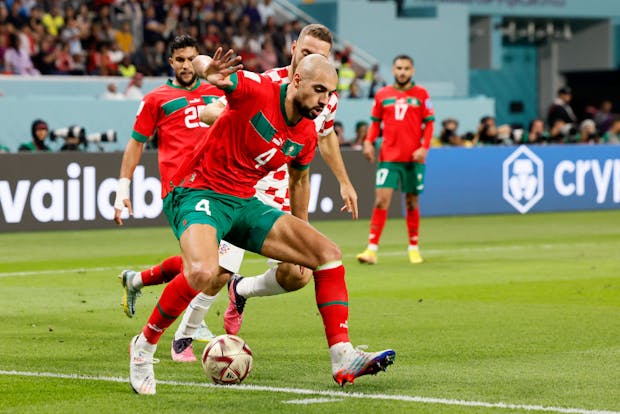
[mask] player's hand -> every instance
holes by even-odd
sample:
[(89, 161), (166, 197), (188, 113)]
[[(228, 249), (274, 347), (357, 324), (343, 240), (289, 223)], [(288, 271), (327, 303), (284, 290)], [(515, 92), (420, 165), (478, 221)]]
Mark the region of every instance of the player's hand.
[(207, 81), (217, 87), (222, 89), (233, 85), (232, 81), (229, 78), (230, 75), (242, 69), (241, 58), (240, 56), (233, 57), (234, 52), (231, 48), (224, 54), (222, 56), (222, 49), (220, 46), (214, 54), (210, 63), (205, 72), (205, 77)]
[(426, 158), (427, 156), (428, 150), (422, 147), (413, 152), (413, 153), (412, 157), (414, 162), (419, 163), (425, 163)]
[(341, 196), (345, 204), (339, 211), (346, 211), (352, 214), (352, 219), (358, 219), (358, 197), (356, 191), (350, 182), (346, 184), (341, 184), (340, 190)]
[[(123, 224), (121, 217), (123, 210), (116, 207), (116, 202), (115, 205), (115, 210), (114, 219), (115, 223), (119, 226), (122, 226)], [(131, 201), (128, 199), (124, 199), (123, 201), (122, 199), (123, 206), (127, 208), (130, 216), (133, 216), (133, 212), (132, 205)]]
[(374, 163), (375, 161), (375, 150), (374, 146), (371, 142), (367, 141), (363, 141), (363, 147), (362, 151), (364, 156), (369, 162)]

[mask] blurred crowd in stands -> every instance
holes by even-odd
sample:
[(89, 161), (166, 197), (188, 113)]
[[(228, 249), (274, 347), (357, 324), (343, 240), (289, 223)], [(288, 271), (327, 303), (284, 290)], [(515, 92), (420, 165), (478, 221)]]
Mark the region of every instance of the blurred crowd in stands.
[(611, 100), (605, 100), (597, 107), (591, 106), (586, 109), (585, 119), (578, 119), (570, 104), (572, 97), (572, 90), (568, 87), (561, 87), (557, 93), (557, 97), (548, 107), (545, 119), (539, 118), (531, 120), (526, 127), (520, 127), (508, 125), (496, 125), (495, 117), (489, 116), (481, 117), (477, 130), (460, 134), (458, 130), (459, 125), (458, 120), (449, 118), (443, 120), (435, 142), (435, 146), (464, 146), (468, 147), (480, 145), (554, 144), (596, 144), (601, 143), (620, 144), (620, 114), (613, 113), (613, 105)]
[(166, 76), (170, 74), (167, 45), (176, 35), (188, 33), (200, 40), (204, 53), (212, 54), (218, 46), (235, 49), (242, 57), (248, 70), (261, 71), (290, 63), (290, 45), (301, 29), (301, 23), (282, 12), (269, 0), (128, 0), (0, 0), (0, 72), (7, 74), (33, 75), (47, 74), (95, 75), (132, 77), (138, 72), (148, 76)]
[[(101, 99), (142, 99), (142, 76), (170, 76), (168, 43), (177, 35), (188, 33), (198, 39), (202, 47), (201, 53), (212, 54), (217, 47), (232, 48), (241, 56), (246, 69), (258, 72), (290, 64), (290, 47), (304, 24), (269, 0), (0, 0), (0, 73), (23, 75), (86, 75), (121, 76), (130, 79), (126, 91), (120, 92), (114, 82), (110, 82)], [(460, 133), (458, 119), (443, 119), (442, 125), (435, 125), (434, 146), (466, 146), (563, 143), (620, 143), (620, 118), (612, 113), (612, 101), (605, 101), (596, 108), (589, 108), (586, 119), (578, 120), (570, 105), (572, 91), (566, 87), (559, 90), (557, 98), (549, 107), (546, 119), (534, 119), (525, 127), (498, 125), (492, 116), (483, 117), (476, 131)], [(345, 45), (334, 51), (333, 61), (339, 72), (338, 94), (343, 99), (373, 98), (377, 90), (386, 84), (377, 65), (366, 68), (354, 62), (352, 45)], [(368, 127), (366, 120), (356, 123), (354, 136), (345, 137), (342, 124), (338, 122), (336, 130), (343, 146), (359, 150)]]

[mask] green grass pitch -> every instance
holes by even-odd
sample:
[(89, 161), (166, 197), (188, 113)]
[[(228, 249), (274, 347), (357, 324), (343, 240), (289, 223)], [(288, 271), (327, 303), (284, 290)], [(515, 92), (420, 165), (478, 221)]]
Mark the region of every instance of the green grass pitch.
[[(255, 354), (255, 369), (241, 386), (215, 387), (206, 378), (199, 363), (180, 364), (170, 361), (169, 346), (176, 324), (162, 337), (157, 353), (158, 394), (151, 397), (134, 395), (128, 383), (127, 341), (144, 325), (163, 287), (147, 287), (138, 302), (136, 318), (128, 319), (120, 308), (121, 287), (116, 277), (123, 268), (142, 268), (178, 252), (177, 242), (168, 228), (134, 229), (130, 227), (96, 231), (0, 234), (0, 413), (157, 413), (161, 412), (258, 413), (284, 412), (359, 413), (431, 413), (620, 412), (620, 211), (430, 218), (422, 218), (421, 249), (426, 263), (411, 266), (407, 261), (404, 220), (388, 221), (376, 266), (362, 266), (354, 258), (365, 246), (369, 221), (318, 222), (314, 225), (342, 246), (350, 299), (349, 328), (354, 345), (367, 344), (370, 351), (391, 347), (397, 351), (396, 363), (385, 373), (359, 378), (354, 385), (341, 389), (331, 380), (329, 358), (312, 286), (291, 294), (249, 300), (241, 333)], [(223, 291), (206, 319), (213, 332), (223, 333), (221, 318), (228, 301)], [(241, 272), (250, 275), (264, 271), (264, 258), (249, 254)]]

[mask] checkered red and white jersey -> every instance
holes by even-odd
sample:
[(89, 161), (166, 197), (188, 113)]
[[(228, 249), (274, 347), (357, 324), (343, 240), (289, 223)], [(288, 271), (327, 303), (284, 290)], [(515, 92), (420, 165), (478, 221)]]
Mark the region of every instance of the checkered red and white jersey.
[[(290, 204), (288, 188), (288, 170), (286, 165), (284, 165), (276, 171), (271, 172), (264, 177), (255, 185), (256, 193), (256, 197), (266, 204), (282, 210), (283, 211), (290, 212)], [(320, 138), (329, 135), (333, 130), (338, 101), (337, 95), (333, 94), (328, 103), (321, 114), (314, 120), (316, 129)], [(289, 75), (289, 67), (277, 68), (266, 71), (264, 75), (269, 77), (272, 81), (281, 84), (290, 82)]]

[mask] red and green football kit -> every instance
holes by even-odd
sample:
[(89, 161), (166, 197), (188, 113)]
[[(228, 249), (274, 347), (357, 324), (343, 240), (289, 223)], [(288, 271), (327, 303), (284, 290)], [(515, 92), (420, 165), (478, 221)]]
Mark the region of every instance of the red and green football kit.
[(223, 93), (220, 89), (206, 82), (198, 80), (194, 88), (190, 90), (174, 85), (170, 79), (166, 84), (159, 87), (147, 94), (142, 101), (139, 107), (131, 136), (139, 142), (145, 142), (156, 133), (158, 138), (158, 150), (159, 168), (162, 186), (162, 199), (166, 196), (171, 188), (170, 183), (173, 176), (190, 150), (205, 138), (208, 125), (199, 121), (199, 111), (208, 104), (218, 99)]
[[(385, 188), (398, 189), (400, 184), (401, 190), (406, 193), (419, 195), (423, 192), (425, 167), (423, 163), (414, 162), (413, 153), (420, 148), (429, 149), (432, 138), (434, 119), (434, 110), (428, 93), (425, 88), (413, 84), (409, 89), (401, 90), (390, 85), (382, 88), (376, 93), (371, 114), (371, 123), (366, 140), (374, 143), (379, 134), (381, 123), (383, 124), (383, 137), (376, 174), (376, 188), (381, 189)], [(371, 217), (368, 249), (376, 251), (387, 219), (387, 210), (374, 207)], [(407, 209), (406, 220), (409, 238), (409, 250), (417, 250), (420, 216), (418, 207)]]
[[(432, 129), (430, 135), (423, 126), (427, 123), (434, 120), (434, 112), (428, 92), (422, 87), (415, 85), (404, 91), (390, 86), (386, 86), (380, 89), (375, 96), (371, 116), (373, 124), (383, 122), (383, 140), (379, 157), (379, 161), (398, 162), (411, 162), (413, 152), (421, 147), (428, 149), (432, 138)], [(372, 142), (376, 140), (379, 132), (377, 124), (371, 133), (370, 129), (366, 139)]]
[(191, 188), (209, 189), (219, 193), (243, 198), (254, 197), (256, 183), (269, 172), (277, 169), (284, 164), (288, 164), (297, 169), (307, 169), (314, 156), (317, 143), (317, 134), (314, 123), (310, 120), (303, 118), (296, 124), (291, 124), (284, 111), (284, 101), (288, 84), (277, 85), (267, 78), (252, 72), (241, 71), (231, 75), (233, 85), (226, 90), (228, 105), (210, 131), (206, 150), (190, 176), (185, 179), (181, 186)]

